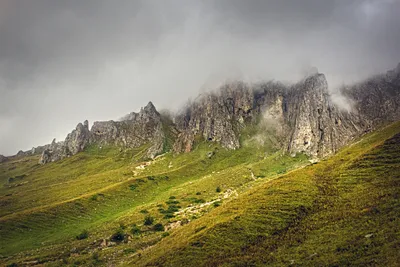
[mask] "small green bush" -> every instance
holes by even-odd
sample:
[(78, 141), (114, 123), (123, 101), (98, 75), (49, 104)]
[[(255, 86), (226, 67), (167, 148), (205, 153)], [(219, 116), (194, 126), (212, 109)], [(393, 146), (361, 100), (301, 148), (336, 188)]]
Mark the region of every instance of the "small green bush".
[(170, 200), (165, 203), (167, 204), (179, 204), (180, 202), (176, 200)]
[(75, 239), (80, 240), (88, 238), (89, 234), (87, 230), (83, 230), (80, 234), (75, 237), (77, 238)]
[(132, 191), (136, 189), (138, 187), (134, 184), (131, 184), (129, 187), (131, 191), (132, 189)]
[(146, 214), (149, 213), (147, 210), (140, 210), (140, 213)]
[(164, 231), (165, 228), (164, 227), (161, 223), (157, 223), (158, 224), (155, 224), (153, 229), (155, 230), (153, 231)]
[(221, 189), (219, 185), (216, 189), (217, 194), (218, 193), (221, 192)]
[(162, 235), (163, 238), (168, 236), (171, 234), (168, 232), (164, 232)]
[(146, 216), (144, 221), (144, 225), (152, 225), (154, 221), (154, 218), (152, 216), (148, 215), (149, 216)]
[(202, 203), (206, 203), (206, 200), (202, 199), (194, 199), (193, 202), (195, 203), (199, 203), (197, 204)]
[(118, 242), (120, 242), (124, 240), (125, 238), (125, 234), (123, 230), (124, 229), (119, 228), (111, 237), (111, 241)]
[(141, 230), (135, 223), (132, 227), (131, 232), (133, 235), (140, 235), (141, 231)]
[(129, 254), (134, 253), (137, 251), (135, 249), (131, 248), (126, 248), (128, 249), (124, 249), (123, 252), (125, 254)]
[(176, 216), (172, 213), (166, 213), (163, 218), (166, 219), (170, 219), (175, 217)]

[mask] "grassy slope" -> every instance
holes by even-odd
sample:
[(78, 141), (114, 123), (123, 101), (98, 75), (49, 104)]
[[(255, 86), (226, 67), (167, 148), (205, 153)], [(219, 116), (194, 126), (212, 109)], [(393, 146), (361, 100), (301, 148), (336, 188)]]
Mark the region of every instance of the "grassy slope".
[(377, 132), (370, 134), (357, 143), (344, 149), (329, 159), (302, 169), (291, 172), (277, 179), (263, 183), (215, 209), (201, 218), (177, 230), (154, 246), (132, 256), (129, 265), (142, 266), (261, 266), (269, 265), (278, 266), (296, 265), (303, 266), (341, 266), (352, 265), (361, 266), (376, 265), (397, 266), (400, 261), (398, 251), (400, 244), (400, 202), (399, 198), (400, 164), (400, 123), (396, 123)]
[[(97, 240), (108, 238), (122, 225), (130, 226), (124, 231), (128, 233), (131, 224), (143, 224), (144, 215), (140, 210), (146, 210), (159, 222), (166, 224), (180, 218), (165, 219), (158, 209), (158, 205), (164, 205), (170, 196), (175, 195), (183, 208), (199, 200), (209, 201), (219, 197), (228, 189), (245, 190), (248, 186), (273, 177), (306, 162), (306, 158), (302, 156), (291, 158), (271, 151), (262, 147), (247, 147), (233, 152), (222, 149), (215, 145), (202, 143), (192, 153), (177, 155), (165, 154), (143, 170), (135, 169), (141, 164), (140, 159), (147, 146), (136, 149), (122, 152), (114, 148), (101, 148), (91, 147), (84, 152), (64, 160), (42, 166), (37, 164), (38, 156), (13, 159), (0, 165), (0, 181), (3, 185), (0, 189), (0, 235), (1, 239), (0, 250), (4, 263), (29, 261), (48, 262), (60, 259), (69, 262), (71, 249), (81, 251), (83, 263), (88, 256), (84, 249)], [(132, 241), (130, 247), (142, 248), (159, 241), (162, 234), (148, 231), (141, 237)], [(89, 231), (89, 239), (78, 241), (74, 237), (85, 229)], [(208, 151), (216, 151), (211, 159), (206, 157)], [(252, 172), (256, 176), (266, 178), (253, 181)], [(222, 193), (216, 192), (216, 187), (221, 187)], [(108, 252), (104, 252), (104, 257), (108, 257)], [(269, 151), (269, 157), (264, 153)]]
[[(307, 159), (300, 155), (294, 158), (271, 152), (271, 148), (246, 146), (236, 151), (227, 151), (212, 144), (201, 144), (191, 153), (179, 155), (165, 154), (143, 170), (136, 170), (145, 147), (122, 152), (114, 148), (91, 148), (84, 152), (62, 161), (41, 166), (37, 165), (38, 157), (17, 158), (0, 165), (0, 207), (0, 253), (3, 257), (0, 261), (7, 264), (28, 262), (43, 263), (52, 266), (78, 264), (91, 265), (116, 264), (160, 266), (220, 265), (224, 266), (285, 265), (394, 265), (398, 260), (396, 249), (399, 245), (399, 159), (400, 149), (398, 140), (384, 141), (400, 131), (400, 122), (382, 130), (367, 136), (356, 144), (344, 149), (331, 159), (293, 171), (289, 170), (304, 165)], [(167, 201), (172, 195), (182, 208), (203, 204), (195, 202), (220, 200), (228, 191), (239, 193), (221, 201), (222, 206), (209, 205), (193, 214), (165, 218), (160, 209), (168, 209)], [(134, 223), (142, 230), (139, 235), (131, 235), (128, 242), (105, 248), (100, 245), (102, 239), (108, 239), (118, 228), (128, 235)], [(152, 226), (143, 226), (143, 218), (149, 214), (164, 225), (189, 219), (190, 223), (169, 231), (169, 236), (152, 230)], [(87, 229), (89, 233), (89, 239), (77, 240), (73, 237)], [(210, 160), (206, 157), (208, 151), (217, 151)], [(9, 183), (9, 177), (17, 178)], [(222, 192), (215, 192), (218, 186)]]

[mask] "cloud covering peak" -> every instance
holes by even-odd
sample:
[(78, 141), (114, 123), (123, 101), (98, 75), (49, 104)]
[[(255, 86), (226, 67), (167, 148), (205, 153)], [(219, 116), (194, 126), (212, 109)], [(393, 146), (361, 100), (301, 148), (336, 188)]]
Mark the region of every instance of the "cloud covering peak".
[(372, 74), (393, 68), (400, 60), (398, 45), (400, 41), (400, 0), (338, 0), (334, 1), (304, 0), (273, 1), (250, 0), (188, 1), (182, 0), (160, 1), (153, 0), (139, 1), (73, 0), (69, 1), (49, 0), (1, 0), (0, 8), (0, 154), (14, 154), (18, 150), (50, 142), (52, 138), (62, 139), (79, 121), (116, 119), (132, 111), (137, 111), (150, 100), (159, 108), (177, 109), (190, 97), (195, 97), (200, 90), (212, 88), (228, 79), (239, 79), (247, 81), (270, 80), (297, 81), (312, 66), (316, 66), (320, 72), (325, 73), (331, 87), (359, 80)]

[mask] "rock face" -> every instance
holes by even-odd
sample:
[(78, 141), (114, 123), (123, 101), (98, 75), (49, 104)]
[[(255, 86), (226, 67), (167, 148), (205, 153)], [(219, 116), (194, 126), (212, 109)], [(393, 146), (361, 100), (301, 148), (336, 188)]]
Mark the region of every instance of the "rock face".
[(64, 152), (66, 156), (74, 155), (81, 151), (89, 144), (90, 138), (90, 133), (89, 129), (88, 122), (86, 119), (83, 124), (81, 122), (77, 125), (75, 130), (74, 130), (69, 134), (67, 136), (64, 142), (64, 147), (65, 151)]
[(253, 95), (249, 87), (241, 82), (223, 86), (219, 92), (201, 96), (196, 100), (188, 105), (186, 109), (175, 119), (177, 128), (180, 133), (174, 145), (174, 150), (178, 152), (186, 152), (191, 151), (195, 138), (199, 137), (205, 140), (218, 142), (223, 146), (230, 149), (235, 149), (240, 147), (238, 131), (244, 126), (244, 122), (251, 119), (252, 115), (253, 101)]
[(150, 159), (162, 152), (165, 136), (163, 129), (161, 116), (150, 101), (149, 104), (138, 113), (131, 113), (120, 121), (94, 122), (91, 132), (90, 142), (93, 143), (103, 145), (114, 145), (129, 148), (138, 147), (151, 141), (152, 145), (147, 151), (147, 155)]
[(343, 94), (347, 96), (354, 105), (353, 110), (349, 111), (341, 109), (331, 101), (326, 79), (323, 74), (313, 72), (301, 82), (290, 86), (272, 82), (255, 85), (248, 85), (241, 83), (235, 83), (223, 86), (219, 92), (203, 96), (188, 105), (184, 111), (176, 117), (176, 123), (179, 134), (174, 146), (175, 152), (186, 152), (192, 149), (194, 141), (198, 139), (218, 142), (223, 146), (230, 149), (238, 149), (241, 129), (257, 121), (257, 117), (267, 118), (270, 125), (274, 124), (285, 137), (282, 146), (291, 154), (302, 152), (314, 158), (323, 157), (333, 153), (352, 140), (379, 125), (392, 121), (400, 119), (400, 64), (396, 69), (385, 74), (376, 76), (362, 83), (343, 89)]
[(45, 164), (49, 162), (56, 161), (64, 158), (67, 156), (66, 151), (66, 147), (64, 146), (64, 142), (56, 142), (56, 138), (55, 140), (54, 138), (51, 144), (46, 146), (46, 147), (42, 152), (41, 157), (39, 160), (39, 164)]
[(259, 136), (275, 135), (280, 147), (291, 154), (302, 152), (313, 158), (319, 158), (334, 153), (355, 138), (383, 124), (400, 119), (400, 63), (395, 69), (381, 75), (377, 75), (363, 82), (342, 88), (341, 92), (352, 104), (351, 109), (344, 110), (332, 102), (325, 76), (314, 69), (308, 73), (308, 76), (296, 84), (286, 85), (276, 82), (267, 82), (256, 84), (248, 84), (241, 82), (235, 82), (224, 85), (217, 91), (199, 96), (196, 100), (188, 103), (184, 109), (174, 117), (174, 124), (170, 123), (166, 126), (165, 121), (151, 102), (138, 113), (132, 112), (118, 121), (110, 121), (94, 122), (90, 131), (87, 121), (78, 124), (62, 143), (53, 141), (50, 145), (38, 147), (26, 152), (21, 151), (17, 154), (21, 156), (42, 153), (40, 164), (55, 161), (78, 153), (90, 145), (104, 146), (109, 145), (124, 148), (133, 148), (148, 144), (147, 157), (152, 158), (166, 150), (172, 141), (172, 150), (178, 153), (191, 151), (196, 141), (216, 142), (229, 149), (236, 149), (240, 147), (242, 138), (248, 128), (258, 126)]
[(87, 119), (83, 124), (79, 123), (73, 131), (67, 135), (65, 141), (57, 143), (54, 139), (50, 146), (43, 150), (39, 163), (44, 164), (52, 161), (56, 161), (76, 154), (82, 151), (89, 145), (105, 146), (106, 145), (123, 147), (124, 148), (132, 148), (137, 147), (151, 142), (151, 147), (147, 150), (146, 157), (153, 158), (162, 152), (165, 139), (161, 117), (151, 102), (146, 106), (138, 113), (131, 113), (125, 117), (122, 121), (112, 121), (94, 122), (90, 131)]
[(290, 132), (288, 143), (288, 150), (290, 153), (303, 152), (313, 157), (322, 157), (335, 152), (341, 147), (357, 136), (358, 136), (363, 126), (359, 118), (353, 114), (344, 111), (340, 111), (330, 100), (327, 82), (325, 76), (318, 73), (306, 78), (304, 81), (293, 86), (289, 91), (285, 99), (285, 123), (289, 126)]
[(389, 71), (385, 74), (375, 76), (363, 82), (357, 84), (351, 87), (344, 88), (344, 94), (346, 95), (354, 101), (354, 112), (361, 115), (364, 120), (372, 127), (376, 126), (388, 121), (394, 121), (400, 119), (400, 63), (394, 70)]
[(8, 158), (0, 154), (0, 163), (2, 163), (8, 160)]

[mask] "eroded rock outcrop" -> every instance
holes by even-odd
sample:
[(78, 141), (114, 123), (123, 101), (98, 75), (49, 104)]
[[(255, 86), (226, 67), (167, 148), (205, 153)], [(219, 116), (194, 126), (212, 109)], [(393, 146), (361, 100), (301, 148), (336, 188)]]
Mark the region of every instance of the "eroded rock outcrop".
[(147, 143), (152, 143), (146, 154), (149, 158), (153, 158), (158, 154), (162, 152), (165, 135), (162, 125), (161, 116), (157, 111), (152, 103), (150, 101), (147, 106), (141, 109), (140, 113), (131, 113), (125, 117), (124, 117), (122, 121), (112, 121), (94, 122), (91, 131), (91, 143), (102, 145), (114, 145), (129, 148), (138, 147)]
[(209, 94), (201, 96), (192, 103), (188, 104), (185, 110), (175, 119), (177, 128), (180, 132), (174, 146), (174, 150), (178, 152), (187, 152), (191, 150), (197, 136), (205, 140), (217, 142), (229, 149), (234, 149), (239, 148), (239, 130), (244, 127), (244, 121), (251, 120), (254, 96), (250, 88), (244, 83), (239, 82), (223, 86), (219, 92)]
[(105, 121), (95, 122), (89, 131), (89, 124), (87, 120), (83, 123), (79, 123), (73, 131), (67, 135), (65, 141), (57, 143), (55, 140), (43, 151), (39, 163), (44, 164), (50, 162), (59, 160), (76, 154), (84, 150), (89, 145), (108, 146), (117, 146), (125, 148), (133, 148), (141, 146), (150, 142), (151, 145), (147, 151), (145, 157), (153, 158), (162, 152), (165, 139), (161, 117), (151, 102), (138, 113), (131, 113), (125, 117), (120, 121)]
[(378, 75), (352, 86), (349, 86), (343, 89), (345, 95), (351, 99), (354, 103), (353, 108), (355, 113), (359, 114), (371, 128), (378, 126), (385, 122), (399, 120), (400, 116), (400, 63), (396, 68), (384, 74)]
[(343, 110), (339, 110), (332, 102), (329, 95), (328, 86), (325, 76), (318, 73), (312, 75), (301, 82), (293, 86), (286, 97), (286, 122), (289, 126), (291, 130), (288, 142), (288, 151), (291, 153), (302, 152), (314, 157), (322, 157), (335, 152), (341, 147), (360, 134), (363, 125), (358, 116)]
[(267, 82), (255, 84), (248, 84), (241, 82), (234, 82), (224, 85), (216, 91), (199, 96), (196, 100), (188, 103), (185, 108), (173, 118), (174, 123), (170, 122), (166, 123), (151, 102), (138, 113), (132, 112), (118, 121), (110, 121), (94, 122), (90, 131), (87, 121), (77, 126), (63, 142), (56, 142), (24, 152), (18, 152), (20, 156), (42, 153), (40, 163), (55, 161), (78, 153), (90, 145), (102, 146), (107, 145), (131, 148), (149, 144), (145, 157), (152, 158), (169, 148), (178, 153), (191, 151), (196, 141), (216, 142), (229, 149), (238, 149), (241, 145), (242, 136), (246, 131), (246, 127), (258, 128), (257, 136), (262, 142), (264, 137), (272, 134), (277, 145), (292, 154), (302, 152), (316, 159), (334, 153), (355, 138), (386, 123), (400, 119), (400, 63), (395, 69), (381, 75), (377, 75), (363, 82), (342, 88), (340, 93), (353, 105), (345, 110), (332, 101), (325, 76), (316, 70), (310, 71), (307, 77), (295, 84), (287, 85), (277, 82)]
[(56, 139), (54, 138), (51, 144), (47, 145), (46, 149), (43, 150), (41, 156), (39, 160), (39, 164), (47, 164), (45, 163), (56, 161), (64, 158), (67, 157), (66, 152), (65, 145), (64, 147), (64, 142), (56, 142)]
[(268, 118), (271, 127), (284, 135), (282, 146), (291, 154), (301, 152), (315, 158), (332, 154), (355, 138), (382, 124), (400, 119), (400, 63), (397, 68), (384, 75), (378, 75), (364, 82), (343, 89), (343, 93), (354, 106), (351, 110), (344, 110), (332, 102), (325, 77), (322, 73), (311, 72), (309, 77), (298, 83), (290, 86), (272, 82), (250, 85), (235, 83), (223, 86), (218, 93), (212, 93), (201, 97), (188, 105), (186, 109), (176, 117), (176, 123), (180, 134), (174, 146), (175, 152), (186, 152), (192, 149), (194, 141), (198, 139), (220, 142), (226, 148), (235, 149), (240, 146), (239, 140), (242, 128), (257, 122), (257, 118)]
[(0, 163), (2, 163), (8, 160), (8, 158), (7, 157), (0, 154)]

